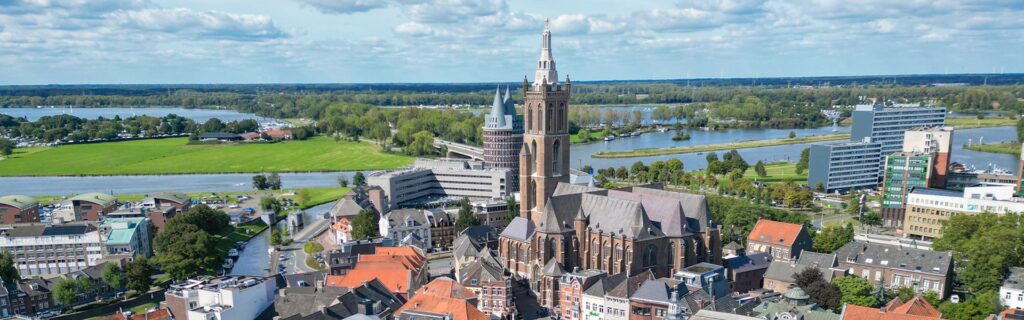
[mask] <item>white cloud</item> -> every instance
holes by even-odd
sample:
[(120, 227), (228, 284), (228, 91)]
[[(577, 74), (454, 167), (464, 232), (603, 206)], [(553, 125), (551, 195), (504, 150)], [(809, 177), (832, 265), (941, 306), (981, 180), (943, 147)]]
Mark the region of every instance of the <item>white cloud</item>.
[(896, 28), (896, 24), (892, 20), (886, 19), (880, 19), (870, 23), (871, 27), (876, 31), (882, 33), (887, 33), (891, 32)]
[(504, 0), (433, 0), (424, 2), (411, 4), (404, 7), (405, 14), (408, 18), (418, 22), (436, 23), (440, 22), (449, 23), (463, 22), (474, 17), (491, 16), (507, 10), (507, 6)]
[(270, 17), (259, 15), (237, 14), (214, 11), (199, 11), (183, 8), (175, 8), (171, 9), (149, 9), (130, 11), (120, 11), (112, 13), (110, 17), (119, 24), (128, 28), (150, 31), (156, 31), (179, 35), (189, 34), (220, 39), (243, 40), (257, 40), (286, 37), (289, 35), (278, 28)]
[(349, 14), (365, 12), (375, 9), (383, 8), (391, 5), (394, 1), (386, 0), (296, 0), (299, 2), (308, 5), (326, 13), (345, 14)]

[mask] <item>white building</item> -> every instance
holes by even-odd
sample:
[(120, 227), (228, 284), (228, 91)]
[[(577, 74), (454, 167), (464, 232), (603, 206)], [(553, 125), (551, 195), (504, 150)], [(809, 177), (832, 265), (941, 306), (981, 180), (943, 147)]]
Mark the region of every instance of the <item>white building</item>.
[(97, 228), (93, 224), (83, 223), (74, 223), (51, 225), (35, 223), (4, 225), (0, 227), (0, 250), (10, 252), (19, 271), (20, 275), (24, 278), (35, 276), (59, 275), (79, 270), (99, 264), (103, 256), (103, 242)]
[(380, 218), (379, 223), (379, 231), (381, 236), (391, 239), (401, 246), (408, 245), (415, 246), (424, 250), (431, 248), (431, 224), (427, 218), (427, 214), (425, 210), (417, 209), (398, 209), (387, 213)]
[(386, 210), (420, 202), (424, 203), (446, 197), (457, 198), (467, 197), (473, 199), (504, 198), (510, 196), (509, 185), (512, 180), (512, 171), (507, 169), (485, 168), (483, 162), (451, 159), (417, 159), (413, 168), (393, 171), (380, 172), (371, 174), (367, 179), (367, 184), (381, 187), (389, 201), (390, 208), (383, 208)]
[(1001, 286), (999, 294), (1001, 305), (1011, 308), (1018, 309), (1024, 308), (1024, 268), (1018, 267), (1010, 267), (1010, 273)]
[(104, 242), (105, 254), (110, 255), (125, 255), (130, 257), (136, 255), (150, 256), (152, 251), (151, 248), (150, 219), (141, 217), (121, 217), (115, 218), (109, 217), (102, 220), (99, 224), (99, 229)]
[(1013, 213), (1024, 213), (1024, 203), (1022, 199), (1013, 197), (1014, 193), (1014, 186), (985, 186), (964, 188), (964, 192), (940, 189), (919, 188), (915, 189), (908, 195), (906, 212), (904, 224), (904, 231), (907, 236), (912, 238), (930, 240), (941, 236), (942, 223), (955, 215), (962, 214), (976, 214), (985, 212), (998, 214)]
[[(189, 286), (168, 292), (168, 299), (182, 299), (188, 302), (187, 320), (244, 320), (255, 319), (275, 301), (278, 288), (273, 278), (228, 276), (190, 282)], [(176, 312), (172, 308), (172, 313)]]

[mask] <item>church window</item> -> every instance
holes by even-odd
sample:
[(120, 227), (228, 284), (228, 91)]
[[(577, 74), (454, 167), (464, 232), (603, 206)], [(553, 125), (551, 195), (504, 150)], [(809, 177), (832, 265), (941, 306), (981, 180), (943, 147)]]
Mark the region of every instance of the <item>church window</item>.
[(644, 268), (654, 267), (657, 263), (657, 248), (653, 245), (648, 245), (644, 250), (642, 260)]
[(553, 151), (552, 160), (553, 158), (552, 165), (552, 173), (555, 175), (561, 175), (561, 155), (562, 153), (560, 149), (561, 148), (559, 139), (555, 139), (553, 144), (552, 153)]

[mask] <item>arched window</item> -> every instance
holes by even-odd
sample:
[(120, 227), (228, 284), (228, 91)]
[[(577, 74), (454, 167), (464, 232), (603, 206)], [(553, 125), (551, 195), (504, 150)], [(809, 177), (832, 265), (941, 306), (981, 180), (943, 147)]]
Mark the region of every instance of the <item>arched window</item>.
[(670, 246), (667, 246), (667, 265), (670, 270), (674, 268), (675, 256), (674, 248), (672, 245), (668, 245)]
[(544, 130), (547, 131), (553, 131), (554, 129), (553, 122), (554, 124), (554, 119), (552, 114), (553, 110), (553, 105), (549, 102), (546, 109), (545, 107), (545, 125)]
[(556, 252), (554, 246), (554, 242), (546, 239), (545, 242), (547, 251), (547, 255), (544, 256), (544, 260), (548, 259), (546, 258), (555, 256)]
[(654, 267), (657, 263), (657, 248), (653, 245), (648, 245), (644, 250), (642, 260), (644, 268)]
[(561, 155), (562, 153), (560, 149), (560, 139), (555, 139), (553, 144), (552, 151), (553, 152), (552, 157), (552, 173), (556, 175), (561, 175), (560, 167), (561, 169)]
[(532, 113), (528, 107), (527, 109), (527, 105), (524, 104), (524, 108), (523, 113), (525, 114), (526, 120), (526, 128), (528, 128), (532, 129)]

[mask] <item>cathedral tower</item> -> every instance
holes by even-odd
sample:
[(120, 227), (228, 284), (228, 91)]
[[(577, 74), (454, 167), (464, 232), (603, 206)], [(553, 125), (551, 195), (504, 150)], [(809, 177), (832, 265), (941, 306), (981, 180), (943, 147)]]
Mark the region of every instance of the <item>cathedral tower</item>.
[(523, 148), (520, 153), (520, 216), (528, 219), (534, 223), (539, 224), (541, 215), (558, 182), (569, 182), (569, 164), (568, 105), (570, 94), (571, 83), (567, 76), (565, 85), (559, 84), (555, 62), (551, 52), (551, 35), (546, 18), (542, 37), (542, 48), (533, 83), (528, 83), (525, 77), (523, 82), (524, 102), (523, 112), (524, 124)]

